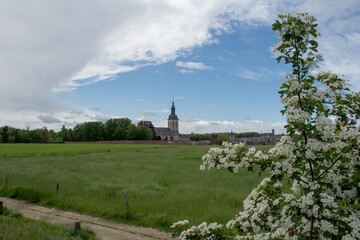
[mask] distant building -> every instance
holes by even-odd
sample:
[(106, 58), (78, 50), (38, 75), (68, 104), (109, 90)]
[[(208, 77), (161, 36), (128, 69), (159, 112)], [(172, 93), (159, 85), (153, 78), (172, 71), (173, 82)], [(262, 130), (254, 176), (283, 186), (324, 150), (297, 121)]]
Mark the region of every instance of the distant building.
[(189, 138), (187, 137), (182, 137), (179, 133), (179, 119), (176, 114), (175, 111), (176, 109), (173, 100), (171, 108), (171, 113), (168, 118), (168, 126), (167, 128), (161, 127), (154, 127), (151, 121), (140, 121), (137, 126), (145, 126), (150, 128), (154, 131), (155, 137), (155, 139), (160, 140), (176, 141), (185, 140), (189, 140)]
[(245, 143), (247, 145), (259, 145), (276, 144), (281, 138), (284, 134), (279, 135), (275, 135), (275, 131), (273, 128), (271, 133), (263, 133), (259, 136), (257, 137), (248, 137), (236, 138), (231, 131), (231, 133), (229, 136), (230, 142), (234, 143), (241, 142)]

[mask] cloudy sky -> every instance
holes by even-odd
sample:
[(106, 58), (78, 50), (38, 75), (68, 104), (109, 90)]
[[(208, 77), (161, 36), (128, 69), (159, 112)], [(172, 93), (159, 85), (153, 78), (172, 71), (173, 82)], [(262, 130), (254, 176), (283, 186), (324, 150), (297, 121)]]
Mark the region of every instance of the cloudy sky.
[(52, 1), (48, 0), (0, 0), (0, 126), (7, 125), (15, 127), (32, 129), (44, 127), (57, 130), (63, 125), (69, 128), (86, 121), (103, 121), (116, 117), (128, 117), (135, 123), (140, 120), (152, 120), (155, 126), (165, 126), (172, 100), (175, 101), (177, 115), (180, 119), (180, 133), (198, 132), (247, 131), (270, 132), (272, 128), (277, 132), (283, 132), (284, 118), (280, 113), (282, 106), (279, 101), (278, 86), (289, 69), (282, 64), (277, 64), (271, 50), (278, 41), (277, 34), (270, 29), (279, 12), (308, 12), (317, 18), (322, 36), (319, 40), (321, 53), (326, 57), (321, 69), (343, 74), (351, 82), (353, 90), (360, 91), (360, 0), (290, 0), (106, 0), (75, 0)]

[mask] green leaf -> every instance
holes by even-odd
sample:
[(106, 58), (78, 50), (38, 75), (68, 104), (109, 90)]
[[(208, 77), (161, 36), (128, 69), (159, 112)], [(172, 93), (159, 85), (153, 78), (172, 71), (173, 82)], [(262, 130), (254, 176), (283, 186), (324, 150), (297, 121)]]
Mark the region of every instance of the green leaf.
[(272, 30), (274, 31), (278, 30), (281, 26), (281, 24), (278, 20), (271, 26), (273, 26)]

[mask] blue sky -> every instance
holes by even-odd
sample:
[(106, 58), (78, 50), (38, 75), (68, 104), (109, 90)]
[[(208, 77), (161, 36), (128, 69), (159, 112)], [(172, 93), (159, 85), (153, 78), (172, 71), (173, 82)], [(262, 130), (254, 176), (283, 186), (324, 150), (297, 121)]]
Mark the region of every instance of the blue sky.
[(326, 57), (321, 69), (343, 74), (353, 84), (353, 90), (358, 91), (360, 87), (360, 26), (360, 1), (346, 0), (342, 2), (321, 0), (311, 1), (248, 1), (244, 0), (208, 1), (168, 1), (162, 0), (150, 1), (140, 0), (129, 3), (125, 1), (94, 1), (90, 4), (86, 1), (53, 3), (46, 1), (21, 2), (3, 1), (0, 13), (3, 20), (0, 29), (7, 34), (0, 41), (0, 63), (0, 88), (6, 89), (0, 97), (2, 103), (0, 125), (8, 125), (21, 128), (37, 128), (45, 126), (57, 130), (64, 124), (69, 128), (86, 121), (103, 121), (115, 117), (128, 117), (135, 123), (140, 120), (152, 120), (155, 126), (166, 126), (171, 104), (174, 99), (177, 114), (180, 119), (180, 133), (224, 132), (229, 131), (242, 132), (247, 131), (270, 132), (272, 128), (279, 133), (283, 132), (284, 118), (280, 112), (282, 106), (279, 101), (278, 86), (289, 68), (282, 63), (277, 64), (271, 49), (278, 41), (277, 34), (270, 29), (278, 12), (308, 12), (319, 19), (319, 26), (322, 36), (319, 40), (321, 53)]

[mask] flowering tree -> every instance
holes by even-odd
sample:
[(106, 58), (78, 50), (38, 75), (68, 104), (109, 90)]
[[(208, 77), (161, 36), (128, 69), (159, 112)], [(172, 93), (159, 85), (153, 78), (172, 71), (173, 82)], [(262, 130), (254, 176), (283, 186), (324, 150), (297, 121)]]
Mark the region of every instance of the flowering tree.
[[(292, 66), (292, 72), (286, 75), (280, 86), (281, 101), (285, 104), (283, 112), (287, 119), (286, 129), (288, 133), (271, 149), (267, 152), (258, 151), (254, 148), (246, 149), (243, 144), (234, 144), (224, 143), (224, 148), (212, 148), (203, 157), (203, 163), (199, 169), (224, 168), (236, 173), (239, 168), (247, 167), (251, 169), (258, 164), (260, 171), (268, 171), (271, 175), (263, 179), (259, 185), (244, 201), (244, 209), (226, 224), (226, 228), (236, 230), (236, 234), (232, 236), (224, 235), (223, 226), (215, 223), (209, 225), (205, 223), (186, 230), (187, 220), (176, 223), (172, 226), (182, 239), (341, 239), (345, 240), (360, 239), (360, 137), (358, 120), (360, 115), (360, 93), (351, 92), (346, 81), (339, 76), (328, 72), (321, 72), (315, 75), (310, 74), (322, 58), (317, 52), (318, 44), (315, 40), (319, 35), (315, 18), (305, 13), (280, 15), (278, 20), (273, 25), (273, 30), (277, 32), (281, 40), (273, 49), (278, 55), (277, 62), (284, 61)], [(291, 187), (282, 186), (287, 181)]]

